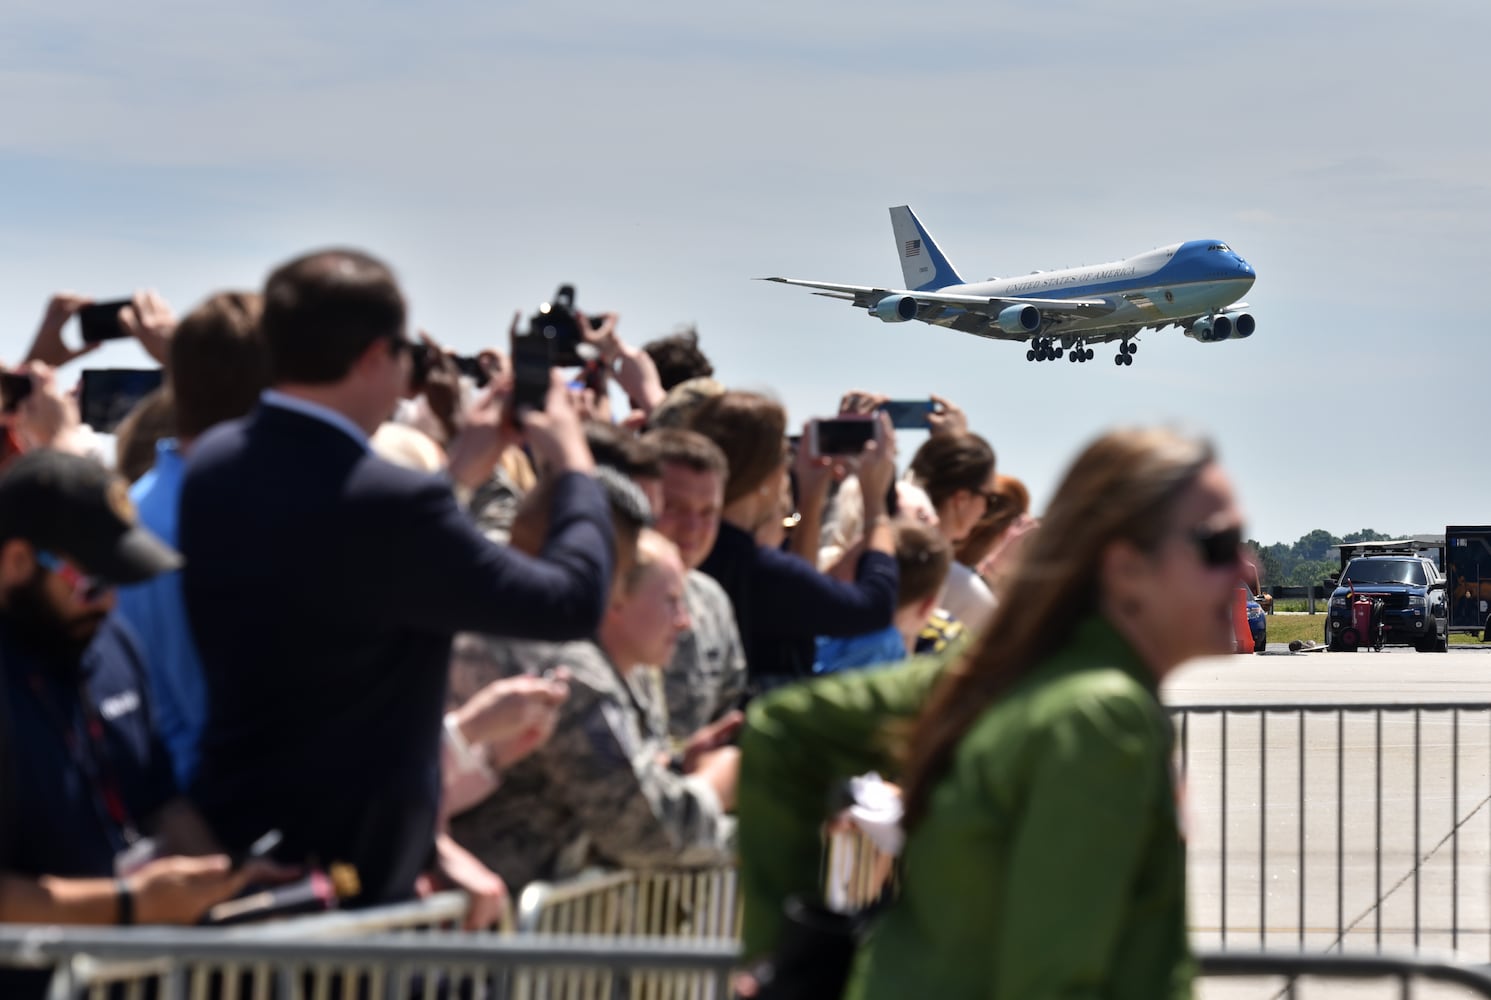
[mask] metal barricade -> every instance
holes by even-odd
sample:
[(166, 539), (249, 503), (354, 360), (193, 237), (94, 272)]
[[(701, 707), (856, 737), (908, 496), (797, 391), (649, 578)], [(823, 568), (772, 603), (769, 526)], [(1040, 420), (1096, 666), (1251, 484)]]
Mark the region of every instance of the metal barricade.
[[(525, 889), (519, 901), (517, 923), (519, 934), (562, 934), (611, 935), (696, 942), (738, 942), (741, 907), (738, 890), (738, 873), (733, 867), (690, 871), (632, 871), (587, 873), (563, 883), (534, 883)], [(591, 972), (524, 976), (516, 985), (514, 996), (540, 999), (550, 997), (582, 998), (620, 996), (639, 998), (724, 998), (705, 976), (652, 973), (629, 977), (623, 982), (607, 972)]]
[(1427, 948), (1484, 956), (1491, 952), (1491, 704), (1288, 704), (1172, 706), (1188, 840), (1191, 932), (1199, 947), (1227, 949), (1241, 938), (1260, 949), (1284, 947), (1313, 952)]
[[(352, 911), (338, 911), (219, 930), (225, 939), (267, 943), (279, 941), (325, 941), (388, 934), (428, 933), (459, 928), (469, 906), (465, 893), (450, 890), (410, 903)], [(96, 955), (79, 953), (69, 959), (65, 977), (54, 978), (53, 996), (100, 998), (121, 995), (131, 998), (179, 996), (183, 990), (250, 997), (264, 996), (272, 987), (272, 977), (264, 970), (236, 969), (219, 971), (220, 978), (211, 991), (201, 971), (190, 981), (183, 980), (166, 957), (143, 960), (105, 960)], [(73, 932), (56, 929), (65, 938)]]
[[(1366, 993), (1368, 997), (1391, 997), (1394, 992), (1402, 1000), (1442, 997), (1491, 997), (1491, 976), (1486, 968), (1416, 956), (1362, 955), (1293, 955), (1276, 952), (1246, 953), (1228, 951), (1198, 955), (1202, 983), (1197, 995), (1203, 1000), (1209, 1000), (1221, 992), (1206, 980), (1228, 980), (1227, 996), (1255, 997), (1261, 1000), (1329, 995), (1359, 997), (1374, 983), (1397, 990)], [(1300, 980), (1319, 980), (1320, 990), (1300, 989)], [(1246, 980), (1264, 980), (1267, 985), (1261, 989), (1246, 989)], [(1348, 991), (1330, 988), (1347, 983)]]
[(577, 969), (608, 977), (687, 976), (706, 985), (713, 996), (728, 997), (728, 978), (738, 958), (738, 944), (726, 941), (682, 941), (448, 933), (382, 934), (367, 938), (332, 940), (298, 939), (268, 940), (247, 938), (212, 929), (0, 927), (0, 964), (54, 970), (51, 997), (57, 1000), (106, 996), (87, 975), (91, 965), (159, 965), (164, 973), (152, 984), (130, 985), (129, 997), (154, 995), (163, 1000), (204, 1000), (217, 997), (263, 1000), (401, 1000), (415, 997), (502, 1000), (518, 995), (516, 983), (524, 976), (543, 984)]

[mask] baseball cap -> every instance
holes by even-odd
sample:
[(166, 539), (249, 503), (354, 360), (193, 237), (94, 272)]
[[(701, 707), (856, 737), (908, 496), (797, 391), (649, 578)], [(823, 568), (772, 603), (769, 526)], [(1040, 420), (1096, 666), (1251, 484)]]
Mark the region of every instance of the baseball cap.
[(45, 448), (25, 453), (7, 466), (0, 478), (0, 541), (21, 538), (42, 550), (69, 557), (87, 573), (117, 585), (133, 584), (181, 567), (182, 556), (139, 524), (125, 481), (91, 459)]

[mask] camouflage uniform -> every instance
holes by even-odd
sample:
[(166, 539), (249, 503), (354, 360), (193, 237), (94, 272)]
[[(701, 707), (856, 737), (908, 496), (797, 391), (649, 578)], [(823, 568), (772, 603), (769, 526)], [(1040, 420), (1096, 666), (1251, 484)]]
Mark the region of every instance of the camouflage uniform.
[(477, 487), (467, 505), (468, 510), (480, 531), (493, 541), (506, 544), (510, 538), (513, 521), (525, 493), (499, 464), (488, 480)]
[(717, 719), (739, 701), (746, 688), (746, 667), (743, 648), (731, 603), (723, 588), (712, 578), (696, 570), (688, 573), (684, 595), (692, 627), (680, 637), (672, 661), (663, 672), (668, 734), (674, 741), (682, 741), (700, 728)]
[(677, 774), (666, 765), (667, 744), (661, 734), (651, 733), (646, 708), (594, 643), (569, 643), (555, 648), (542, 669), (564, 664), (571, 672), (570, 696), (562, 708), (555, 734), (548, 744), (503, 774), (496, 794), (450, 823), (454, 837), (503, 878), (514, 893), (533, 880), (564, 878), (595, 862), (629, 868), (702, 867), (726, 864), (733, 860), (735, 821), (724, 814), (716, 794), (699, 779)]

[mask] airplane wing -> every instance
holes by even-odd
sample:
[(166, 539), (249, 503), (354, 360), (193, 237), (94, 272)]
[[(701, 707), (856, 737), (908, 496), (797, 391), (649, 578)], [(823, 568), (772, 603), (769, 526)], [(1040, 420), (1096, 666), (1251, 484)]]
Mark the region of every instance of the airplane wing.
[(1012, 305), (1033, 306), (1050, 316), (1089, 317), (1107, 315), (1117, 308), (1117, 304), (1105, 298), (1056, 299), (1017, 297), (994, 297), (926, 291), (919, 292), (776, 277), (768, 277), (763, 280), (819, 290), (815, 294), (851, 302), (859, 308), (871, 308), (882, 299), (892, 295), (904, 295), (915, 299), (920, 306), (951, 306), (969, 312), (993, 316)]

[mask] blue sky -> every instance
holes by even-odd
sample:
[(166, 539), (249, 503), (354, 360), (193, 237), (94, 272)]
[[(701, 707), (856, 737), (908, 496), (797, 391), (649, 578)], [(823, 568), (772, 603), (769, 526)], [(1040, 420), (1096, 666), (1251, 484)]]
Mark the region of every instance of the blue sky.
[[(1263, 541), (1290, 540), (1312, 528), (1414, 531), (1490, 519), (1491, 474), (1475, 405), (1491, 371), (1472, 292), (1483, 285), (1491, 231), (1491, 146), (1482, 133), (1481, 42), (1491, 25), (1485, 5), (1316, 2), (1205, 6), (1181, 3), (785, 4), (406, 3), (60, 5), (11, 0), (0, 17), (0, 358), (21, 353), (50, 291), (68, 287), (104, 298), (154, 285), (183, 310), (216, 288), (257, 286), (272, 264), (313, 246), (354, 243), (386, 257), (400, 272), (418, 323), (463, 350), (502, 340), (509, 316), (573, 281), (582, 306), (620, 309), (624, 335), (640, 342), (690, 320), (730, 383), (774, 390), (797, 420), (829, 411), (842, 388), (867, 387), (905, 398), (938, 391), (961, 402), (998, 452), (1001, 469), (1027, 480), (1040, 507), (1080, 444), (1109, 424), (1164, 421), (1213, 434)], [(1202, 346), (1172, 330), (1144, 336), (1136, 364), (1026, 364), (1021, 350), (918, 324), (883, 325), (841, 304), (748, 279), (773, 274), (858, 283), (900, 282), (885, 208), (909, 202), (958, 268), (969, 278), (1105, 261), (1187, 238), (1223, 238), (1257, 267), (1250, 341)], [(116, 346), (88, 365), (142, 365), (133, 346)]]

